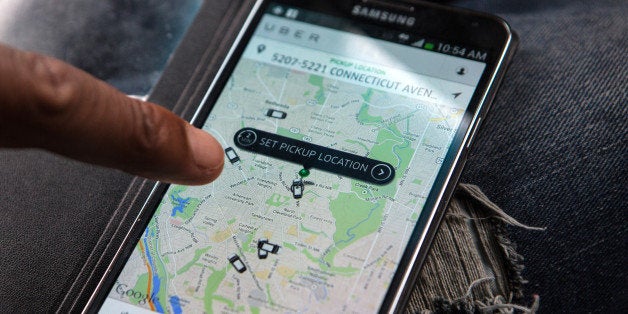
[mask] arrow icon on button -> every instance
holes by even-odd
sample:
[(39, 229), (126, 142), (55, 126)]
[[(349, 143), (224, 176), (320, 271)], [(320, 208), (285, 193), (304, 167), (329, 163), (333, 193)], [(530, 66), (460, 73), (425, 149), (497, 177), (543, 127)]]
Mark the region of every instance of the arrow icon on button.
[(394, 172), (390, 165), (382, 163), (379, 164), (374, 166), (371, 171), (371, 177), (377, 182), (388, 181), (393, 175), (394, 177)]
[(462, 92), (458, 92), (456, 93), (452, 93), (452, 95), (454, 96), (454, 100), (455, 99), (462, 94)]

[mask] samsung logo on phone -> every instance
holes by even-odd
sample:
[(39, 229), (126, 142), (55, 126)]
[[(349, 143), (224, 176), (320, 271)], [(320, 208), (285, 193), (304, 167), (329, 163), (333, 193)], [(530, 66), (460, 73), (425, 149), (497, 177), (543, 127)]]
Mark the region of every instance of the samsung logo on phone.
[(404, 26), (413, 26), (417, 20), (414, 17), (400, 14), (394, 13), (388, 11), (382, 10), (366, 7), (359, 5), (355, 5), (351, 12), (352, 15), (366, 18), (383, 22), (396, 24)]

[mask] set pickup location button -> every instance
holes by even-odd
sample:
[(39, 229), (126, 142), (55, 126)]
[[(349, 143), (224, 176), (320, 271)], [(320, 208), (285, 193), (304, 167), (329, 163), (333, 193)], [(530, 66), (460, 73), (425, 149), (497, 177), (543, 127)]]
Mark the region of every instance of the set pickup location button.
[(353, 178), (380, 185), (386, 184), (393, 180), (395, 175), (394, 167), (388, 163), (345, 152), (306, 142), (252, 128), (242, 128), (234, 136), (235, 145), (244, 150), (260, 154), (301, 165), (307, 169), (313, 168), (336, 174)]

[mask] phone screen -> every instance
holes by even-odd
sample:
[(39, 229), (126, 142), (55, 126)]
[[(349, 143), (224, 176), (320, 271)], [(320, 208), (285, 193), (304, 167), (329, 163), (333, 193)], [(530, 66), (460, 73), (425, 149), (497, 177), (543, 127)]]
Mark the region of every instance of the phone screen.
[(223, 87), (202, 128), (217, 138), (225, 150), (225, 170), (215, 182), (202, 186), (170, 186), (101, 308), (103, 312), (147, 311), (170, 312), (335, 312), (339, 311), (372, 312), (379, 309), (439, 172), (452, 143), (486, 66), (482, 51), (444, 45), (421, 34), (394, 32), (372, 25), (361, 25), (344, 18), (271, 3), (265, 11)]

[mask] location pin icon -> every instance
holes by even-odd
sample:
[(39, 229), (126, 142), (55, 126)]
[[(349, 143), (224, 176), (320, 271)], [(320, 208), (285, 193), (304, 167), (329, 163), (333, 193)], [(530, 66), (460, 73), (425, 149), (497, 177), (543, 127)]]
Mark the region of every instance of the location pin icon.
[(258, 53), (262, 53), (266, 48), (267, 47), (263, 44), (259, 44), (261, 45), (258, 45), (257, 49)]

